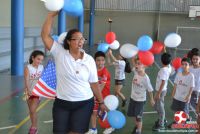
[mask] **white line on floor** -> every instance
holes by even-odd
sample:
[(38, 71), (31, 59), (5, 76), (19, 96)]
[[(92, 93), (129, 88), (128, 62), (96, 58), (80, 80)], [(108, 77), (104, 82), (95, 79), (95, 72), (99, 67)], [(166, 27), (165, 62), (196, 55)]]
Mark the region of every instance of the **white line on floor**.
[(147, 112), (143, 112), (143, 114), (153, 114), (158, 112), (156, 111), (151, 111)]
[(2, 127), (1, 126), (0, 130), (3, 130), (13, 128), (17, 126), (15, 125), (12, 126)]
[(42, 121), (45, 123), (52, 123), (53, 121), (54, 120), (50, 120), (46, 121)]

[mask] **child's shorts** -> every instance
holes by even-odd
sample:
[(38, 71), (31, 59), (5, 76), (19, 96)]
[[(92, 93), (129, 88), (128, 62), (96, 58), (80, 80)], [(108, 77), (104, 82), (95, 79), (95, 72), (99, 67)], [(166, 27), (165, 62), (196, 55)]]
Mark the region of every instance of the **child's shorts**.
[(172, 101), (171, 109), (176, 112), (177, 111), (183, 111), (187, 113), (189, 113), (189, 103), (180, 101), (173, 98), (173, 103)]
[(138, 116), (142, 117), (143, 115), (144, 106), (146, 101), (136, 101), (131, 98), (129, 103), (127, 115), (133, 117), (138, 117)]
[(115, 79), (115, 85), (125, 85), (125, 80), (124, 79), (120, 80)]
[(31, 95), (29, 98), (30, 100), (33, 99), (39, 99), (40, 101), (40, 97), (38, 96)]

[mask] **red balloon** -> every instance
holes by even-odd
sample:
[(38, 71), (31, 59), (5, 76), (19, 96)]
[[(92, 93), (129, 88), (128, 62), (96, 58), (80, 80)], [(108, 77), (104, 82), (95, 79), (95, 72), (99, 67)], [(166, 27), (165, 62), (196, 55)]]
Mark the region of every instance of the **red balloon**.
[(107, 119), (106, 118), (103, 122), (99, 117), (98, 121), (102, 129), (103, 128), (110, 128), (111, 127)]
[(175, 69), (176, 70), (181, 67), (181, 60), (183, 60), (179, 57), (177, 57), (172, 60), (172, 65)]
[(139, 51), (138, 54), (139, 59), (141, 63), (147, 66), (149, 66), (153, 64), (154, 62), (154, 58), (153, 54), (149, 51)]
[(113, 32), (108, 32), (105, 37), (106, 42), (109, 44), (113, 43), (114, 40), (116, 40), (116, 34)]
[(148, 51), (152, 52), (153, 54), (157, 54), (161, 53), (162, 49), (163, 51), (164, 45), (163, 43), (159, 41), (155, 41), (153, 44), (152, 48)]

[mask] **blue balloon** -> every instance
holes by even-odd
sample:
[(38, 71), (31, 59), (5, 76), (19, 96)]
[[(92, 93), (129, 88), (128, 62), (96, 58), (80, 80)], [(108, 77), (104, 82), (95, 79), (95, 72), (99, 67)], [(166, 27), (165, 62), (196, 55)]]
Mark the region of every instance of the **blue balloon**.
[(68, 15), (75, 16), (81, 16), (83, 13), (83, 5), (81, 0), (64, 0), (64, 5), (63, 9)]
[(100, 43), (99, 45), (98, 43), (97, 51), (101, 51), (105, 53), (106, 53), (109, 47), (110, 46), (106, 43)]
[(53, 40), (58, 42), (58, 36), (56, 35), (52, 35), (52, 38)]
[(179, 68), (178, 68), (177, 72), (182, 73), (183, 72), (183, 68), (181, 67)]
[(119, 111), (115, 110), (111, 111), (109, 111), (108, 114), (108, 118), (107, 116), (108, 121), (112, 128), (118, 129), (122, 128), (125, 124), (126, 123), (126, 119), (124, 115)]
[(146, 35), (144, 35), (140, 37), (137, 42), (137, 45), (140, 51), (146, 51), (150, 49), (151, 49), (152, 45), (153, 45), (153, 41), (150, 36)]

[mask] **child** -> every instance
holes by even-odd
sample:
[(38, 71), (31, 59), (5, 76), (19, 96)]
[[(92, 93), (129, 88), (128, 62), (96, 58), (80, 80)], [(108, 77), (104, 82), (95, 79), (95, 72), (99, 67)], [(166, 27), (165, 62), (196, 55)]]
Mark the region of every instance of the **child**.
[[(98, 72), (99, 85), (103, 98), (104, 98), (109, 95), (110, 95), (110, 74), (108, 70), (106, 69), (105, 64), (105, 54), (103, 52), (99, 51), (97, 52), (96, 52), (94, 57), (95, 59), (96, 64)], [(92, 128), (90, 129), (89, 130), (86, 134), (97, 134), (97, 130), (96, 125), (97, 114), (99, 106), (98, 102), (95, 99), (95, 106), (94, 104), (93, 112), (91, 118), (91, 124)], [(115, 130), (111, 128), (110, 129), (110, 133)], [(108, 133), (103, 133), (106, 134), (110, 134)]]
[(124, 107), (127, 101), (124, 95), (123, 94), (122, 92), (121, 94), (121, 90), (123, 87), (124, 82), (125, 78), (125, 72), (126, 72), (130, 73), (131, 71), (131, 69), (129, 63), (126, 58), (125, 58), (120, 55), (119, 55), (117, 60), (113, 55), (111, 50), (110, 49), (108, 53), (109, 55), (112, 59), (115, 62), (111, 63), (110, 62), (110, 58), (108, 56), (108, 64), (109, 62), (112, 65), (113, 64), (115, 68), (115, 95), (120, 97), (122, 100), (122, 107)]
[(192, 66), (190, 67), (190, 71), (194, 76), (195, 82), (195, 86), (192, 93), (190, 103), (193, 108), (193, 109), (197, 109), (196, 108), (198, 102), (198, 98), (200, 91), (200, 56), (198, 52), (194, 52), (196, 53), (193, 53), (191, 57), (192, 59)]
[(156, 92), (154, 97), (155, 103), (155, 110), (157, 111), (159, 118), (155, 123), (154, 127), (153, 125), (153, 130), (155, 131), (159, 131), (161, 129), (165, 129), (165, 116), (164, 99), (165, 95), (166, 97), (167, 90), (167, 86), (169, 77), (172, 71), (171, 68), (170, 64), (171, 60), (171, 55), (167, 53), (163, 53), (161, 56), (161, 60), (162, 64), (163, 67), (159, 70), (156, 81)]
[(33, 96), (31, 92), (38, 80), (41, 75), (41, 74), (43, 70), (43, 65), (41, 65), (42, 62), (44, 58), (44, 53), (42, 51), (37, 50), (33, 51), (29, 59), (29, 63), (25, 68), (24, 72), (25, 86), (25, 94), (26, 96), (29, 109), (30, 116), (31, 122), (31, 126), (29, 130), (29, 134), (37, 134), (38, 130), (37, 129), (37, 115), (36, 110), (39, 104), (39, 97), (37, 96)]
[(189, 115), (189, 104), (192, 92), (193, 89), (195, 85), (194, 84), (194, 76), (193, 74), (189, 72), (190, 63), (190, 59), (188, 58), (183, 58), (181, 62), (183, 70), (182, 74), (181, 72), (177, 73), (176, 77), (175, 78), (174, 87), (172, 93), (173, 100), (172, 105), (171, 107), (174, 112), (181, 111), (183, 111)]
[(128, 109), (128, 111), (127, 115), (131, 117), (134, 117), (134, 121), (136, 126), (135, 127), (133, 130), (132, 134), (141, 134), (142, 128), (142, 117), (143, 113), (144, 105), (146, 101), (146, 91), (150, 92), (149, 93), (150, 98), (150, 102), (152, 106), (155, 104), (153, 97), (153, 89), (150, 80), (148, 76), (145, 72), (145, 66), (138, 60), (140, 59), (135, 59), (135, 64), (134, 62), (135, 68), (134, 75), (132, 83), (132, 89), (130, 101)]

